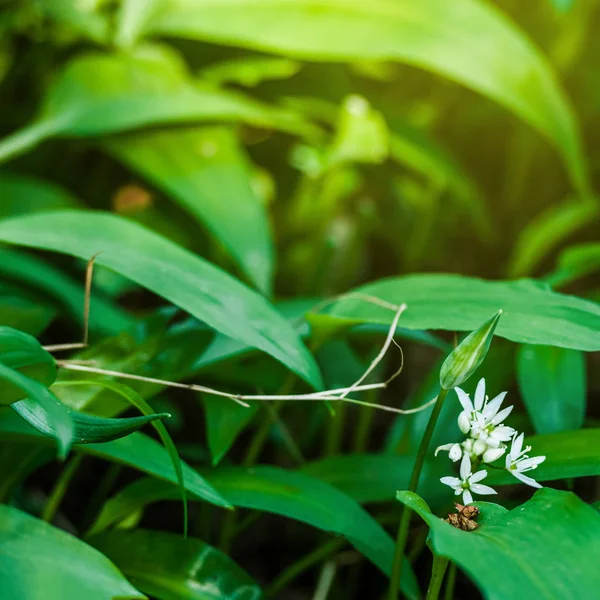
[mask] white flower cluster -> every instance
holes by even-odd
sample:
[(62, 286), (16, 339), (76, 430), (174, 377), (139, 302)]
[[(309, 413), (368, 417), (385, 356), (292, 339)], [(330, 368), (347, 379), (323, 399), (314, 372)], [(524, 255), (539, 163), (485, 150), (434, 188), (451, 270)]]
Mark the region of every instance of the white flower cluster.
[[(444, 444), (436, 449), (435, 456), (440, 451), (448, 451), (452, 462), (461, 460), (460, 477), (443, 477), (440, 482), (453, 488), (456, 495), (462, 494), (465, 506), (473, 501), (472, 493), (482, 495), (497, 494), (493, 488), (479, 483), (487, 476), (487, 471), (483, 469), (473, 473), (472, 468), (482, 463), (492, 463), (500, 458), (506, 453), (505, 462), (506, 470), (525, 484), (538, 488), (543, 487), (524, 473), (534, 469), (545, 460), (546, 456), (530, 457), (526, 454), (531, 450), (530, 446), (523, 447), (524, 434), (502, 423), (512, 411), (513, 406), (500, 410), (506, 391), (489, 401), (485, 393), (485, 380), (481, 379), (477, 385), (474, 403), (460, 387), (455, 389), (463, 409), (458, 418), (458, 425), (461, 431), (467, 438), (461, 443)], [(510, 450), (507, 454), (507, 442), (511, 442)]]

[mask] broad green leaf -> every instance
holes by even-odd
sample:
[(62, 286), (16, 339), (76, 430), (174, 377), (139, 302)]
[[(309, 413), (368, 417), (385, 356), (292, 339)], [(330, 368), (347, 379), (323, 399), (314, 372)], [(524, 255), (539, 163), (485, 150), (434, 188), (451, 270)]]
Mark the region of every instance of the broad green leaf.
[(146, 229), (118, 216), (99, 212), (55, 211), (0, 221), (0, 240), (7, 242), (66, 253), (87, 259), (99, 252), (96, 262), (112, 269), (165, 298), (222, 333), (267, 352), (316, 387), (321, 385), (319, 372), (312, 357), (289, 325), (265, 299), (210, 263)]
[(150, 180), (207, 227), (214, 236), (230, 253), (253, 284), (266, 295), (270, 294), (273, 269), (273, 244), (266, 209), (252, 185), (249, 160), (242, 150), (233, 129), (223, 127), (199, 127), (145, 132), (114, 138), (104, 144), (111, 154)]
[[(430, 527), (430, 543), (435, 554), (449, 558), (470, 576), (488, 600), (504, 600), (508, 598), (532, 598), (548, 600), (577, 600), (595, 597), (600, 583), (600, 573), (594, 560), (599, 548), (600, 530), (600, 514), (571, 493), (548, 489), (543, 489), (536, 492), (532, 499), (511, 511), (489, 503), (477, 503), (481, 511), (480, 526), (477, 530), (468, 532), (457, 529), (431, 513), (423, 500), (412, 492), (398, 492), (398, 499), (417, 512)], [(553, 548), (561, 553), (553, 559)]]
[(598, 221), (600, 210), (597, 205), (591, 202), (571, 202), (553, 207), (535, 218), (522, 232), (519, 237), (508, 269), (509, 277), (514, 278), (532, 274), (541, 261), (558, 245), (569, 237), (574, 235), (582, 228)]
[(565, 285), (574, 280), (585, 277), (597, 271), (600, 271), (600, 243), (594, 242), (582, 244), (568, 248), (560, 254), (555, 271), (546, 277), (546, 281), (553, 286), (560, 286)]
[[(84, 279), (83, 272), (81, 282), (76, 282), (56, 268), (35, 256), (26, 253), (5, 248), (0, 248), (0, 275), (26, 285), (45, 294), (49, 301), (55, 300), (58, 304), (66, 309), (71, 317), (81, 323), (83, 322), (84, 304)], [(133, 318), (113, 303), (96, 294), (92, 291), (91, 309), (89, 317), (89, 323), (90, 331), (107, 334), (114, 334), (131, 329), (135, 322)]]
[(262, 590), (251, 577), (225, 554), (198, 539), (181, 537), (167, 532), (139, 529), (134, 531), (116, 531), (104, 533), (88, 539), (89, 543), (114, 562), (126, 577), (140, 590), (159, 600), (261, 600)]
[[(162, 0), (153, 3), (155, 10), (142, 14), (138, 20), (138, 32), (184, 37), (272, 52), (311, 60), (334, 61), (395, 60), (426, 69), (458, 82), (496, 101), (526, 121), (551, 140), (561, 153), (575, 185), (586, 188), (586, 172), (578, 130), (570, 106), (547, 61), (531, 41), (502, 14), (486, 3), (473, 0), (422, 0), (418, 2), (341, 0)], [(139, 0), (128, 1), (140, 5)]]
[[(103, 443), (124, 437), (140, 429), (147, 424), (156, 420), (169, 417), (168, 413), (163, 413), (126, 418), (105, 418), (78, 412), (66, 407), (65, 408), (73, 423), (74, 443), (83, 444)], [(42, 405), (32, 399), (27, 398), (11, 404), (11, 408), (33, 427), (44, 435), (51, 437), (57, 437), (58, 433), (56, 425), (52, 421)]]
[[(526, 444), (532, 447), (530, 455), (535, 456), (541, 455), (546, 456), (545, 462), (538, 466), (532, 474), (540, 482), (600, 475), (600, 428), (564, 432), (528, 437), (526, 439)], [(516, 484), (521, 485), (521, 483), (505, 470), (490, 469), (486, 484), (492, 485), (509, 484)]]
[[(203, 473), (211, 484), (235, 506), (273, 513), (306, 523), (314, 527), (343, 536), (355, 547), (386, 574), (390, 574), (394, 550), (394, 542), (378, 523), (350, 497), (326, 483), (308, 475), (267, 466), (259, 466), (248, 469), (240, 468), (222, 468)], [(119, 520), (151, 502), (177, 498), (177, 491), (172, 486), (147, 479), (141, 479), (125, 488), (106, 503), (94, 527), (94, 531), (100, 531)], [(409, 598), (417, 598), (419, 594), (413, 572), (406, 563), (403, 573), (402, 589)]]
[[(595, 303), (551, 291), (548, 286), (531, 280), (505, 281), (489, 281), (457, 275), (422, 274), (384, 279), (358, 288), (353, 291), (377, 297), (393, 304), (406, 303), (408, 307), (401, 317), (400, 326), (410, 329), (441, 329), (463, 331), (473, 330), (492, 314), (502, 308), (504, 313), (494, 334), (516, 342), (550, 345), (587, 351), (600, 351), (600, 307)], [(331, 312), (331, 316), (359, 322), (391, 323), (393, 315), (392, 311), (355, 299), (347, 298), (336, 303)]]
[(49, 182), (30, 177), (23, 176), (7, 172), (0, 172), (0, 197), (2, 201), (0, 205), (0, 218), (12, 217), (17, 215), (59, 208), (78, 208), (81, 204), (66, 190)]
[(134, 49), (131, 54), (122, 53), (116, 54), (92, 53), (75, 58), (58, 77), (46, 95), (39, 116), (34, 122), (0, 141), (0, 162), (25, 152), (46, 139), (57, 136), (88, 137), (120, 132), (150, 125), (209, 121), (244, 122), (260, 127), (275, 128), (294, 134), (313, 135), (316, 130), (291, 111), (263, 104), (242, 94), (222, 90), (193, 81), (186, 71), (185, 65), (174, 51), (152, 46), (145, 46)]
[(586, 395), (587, 391), (585, 357), (580, 351), (548, 346), (540, 346), (522, 345), (518, 352), (516, 368), (521, 394), (531, 420), (537, 433), (544, 434), (577, 429), (583, 425), (586, 412)]
[(65, 600), (69, 599), (108, 600), (145, 599), (144, 595), (131, 586), (115, 566), (101, 553), (75, 537), (13, 507), (0, 504), (0, 552), (2, 556), (0, 563), (0, 588), (4, 597), (16, 600)]
[(203, 68), (198, 74), (204, 80), (210, 81), (218, 85), (227, 84), (236, 84), (247, 87), (253, 87), (265, 81), (287, 79), (298, 73), (302, 67), (301, 63), (286, 58), (272, 57), (265, 57), (243, 56), (235, 59), (221, 61)]
[[(179, 499), (178, 480), (168, 452), (155, 440), (138, 432), (117, 440), (100, 444), (85, 444), (77, 448), (79, 452), (92, 455), (110, 461), (120, 463), (174, 484), (173, 489), (176, 499)], [(35, 441), (41, 444), (48, 444), (50, 440), (32, 427), (11, 410), (0, 409), (0, 439)], [(193, 469), (186, 464), (182, 463), (183, 473), (186, 490), (195, 496), (219, 506), (230, 507), (229, 503)]]
[[(57, 373), (55, 360), (39, 343), (34, 337), (10, 327), (0, 326), (0, 364), (15, 370), (29, 378), (40, 382), (47, 387), (55, 381)], [(15, 385), (5, 382), (2, 388), (0, 404), (9, 404), (26, 396), (20, 385)]]
[(230, 448), (240, 433), (253, 417), (258, 409), (258, 404), (254, 403), (248, 408), (239, 405), (225, 398), (206, 395), (202, 395), (202, 402), (204, 406), (206, 422), (206, 432), (213, 465), (217, 465)]
[[(307, 464), (301, 468), (302, 472), (319, 479), (339, 489), (359, 503), (388, 502), (395, 497), (396, 489), (407, 488), (414, 464), (415, 456), (402, 456), (387, 454), (349, 454), (328, 457)], [(440, 461), (431, 460), (426, 462), (422, 473), (418, 492), (430, 502), (439, 504), (441, 499), (447, 500), (447, 494), (442, 485), (437, 485), (440, 477), (447, 474), (448, 466)]]

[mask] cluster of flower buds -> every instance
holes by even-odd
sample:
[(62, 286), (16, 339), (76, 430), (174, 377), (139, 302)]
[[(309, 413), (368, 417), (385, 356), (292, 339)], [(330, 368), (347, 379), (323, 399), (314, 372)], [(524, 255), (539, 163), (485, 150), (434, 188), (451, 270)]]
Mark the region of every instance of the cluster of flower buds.
[[(455, 462), (461, 460), (460, 477), (443, 477), (440, 482), (453, 488), (456, 495), (462, 494), (464, 504), (473, 502), (472, 492), (479, 495), (496, 494), (494, 488), (478, 483), (487, 477), (487, 471), (483, 469), (473, 473), (473, 467), (483, 463), (493, 463), (506, 454), (505, 463), (506, 470), (522, 482), (533, 487), (543, 487), (533, 479), (523, 474), (534, 469), (545, 460), (545, 456), (530, 457), (526, 454), (531, 450), (530, 446), (523, 447), (524, 434), (502, 423), (512, 411), (513, 406), (500, 410), (507, 392), (501, 393), (490, 401), (485, 394), (485, 380), (481, 379), (477, 385), (474, 401), (460, 387), (455, 389), (463, 409), (458, 418), (458, 426), (466, 438), (462, 443), (452, 443), (439, 446), (435, 452), (436, 457), (439, 451), (448, 451), (450, 459)], [(510, 441), (511, 445), (509, 452), (507, 445)]]

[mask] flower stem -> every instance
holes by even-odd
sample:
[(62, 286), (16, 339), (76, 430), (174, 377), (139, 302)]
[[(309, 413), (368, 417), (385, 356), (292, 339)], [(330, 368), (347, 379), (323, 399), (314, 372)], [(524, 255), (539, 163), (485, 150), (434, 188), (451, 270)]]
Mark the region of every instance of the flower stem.
[(435, 555), (432, 568), (432, 573), (427, 593), (426, 600), (438, 600), (441, 587), (449, 561), (448, 558)]
[(448, 574), (446, 579), (445, 600), (453, 600), (454, 596), (454, 591), (456, 579), (456, 565), (452, 562), (449, 567)]
[[(416, 458), (408, 488), (408, 491), (416, 492), (420, 476), (438, 418), (444, 403), (448, 390), (442, 389), (438, 396), (421, 441)], [(411, 514), (411, 510), (406, 506), (404, 506), (401, 517), (397, 538), (389, 591), (389, 600), (397, 600), (402, 570), (404, 555), (408, 536)]]

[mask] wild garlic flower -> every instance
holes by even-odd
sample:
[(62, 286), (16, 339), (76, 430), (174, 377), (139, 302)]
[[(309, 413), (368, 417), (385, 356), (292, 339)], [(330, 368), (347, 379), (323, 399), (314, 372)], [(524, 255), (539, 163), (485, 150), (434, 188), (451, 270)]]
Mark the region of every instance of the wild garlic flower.
[(478, 483), (487, 476), (487, 470), (482, 470), (473, 474), (471, 471), (471, 462), (469, 454), (465, 453), (462, 459), (460, 467), (460, 478), (454, 477), (444, 477), (440, 479), (442, 483), (454, 489), (455, 495), (462, 495), (464, 505), (473, 503), (473, 498), (472, 493), (483, 495), (489, 495), (498, 493), (494, 489), (488, 486)]
[(523, 474), (524, 473), (536, 469), (538, 465), (545, 461), (546, 456), (528, 457), (526, 453), (531, 450), (531, 446), (526, 446), (523, 450), (524, 433), (513, 437), (510, 451), (506, 456), (506, 470), (522, 482), (532, 487), (539, 488), (543, 487), (532, 478)]
[(500, 410), (503, 401), (507, 392), (502, 392), (489, 402), (485, 394), (485, 381), (482, 377), (477, 386), (473, 403), (469, 397), (462, 389), (456, 387), (456, 392), (463, 409), (458, 419), (458, 424), (461, 431), (465, 435), (469, 434), (472, 439), (479, 440), (492, 448), (501, 448), (504, 442), (510, 441), (515, 432), (513, 428), (501, 424), (513, 410), (513, 406)]

